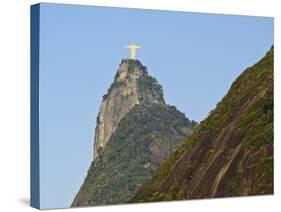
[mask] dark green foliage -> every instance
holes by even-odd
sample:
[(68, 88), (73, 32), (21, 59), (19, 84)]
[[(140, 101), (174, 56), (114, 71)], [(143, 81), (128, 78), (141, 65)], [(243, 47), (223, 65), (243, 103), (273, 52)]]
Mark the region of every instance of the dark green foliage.
[(131, 79), (131, 76), (134, 72), (135, 67), (131, 64), (129, 62), (129, 64), (126, 76), (127, 79)]
[(121, 98), (121, 102), (123, 102), (127, 101), (130, 95), (131, 94), (125, 94), (127, 95), (122, 95)]
[[(141, 101), (144, 101), (147, 99), (146, 94), (148, 94), (148, 93), (152, 95), (152, 97), (158, 97), (164, 102), (163, 94), (163, 90), (161, 85), (158, 83), (156, 79), (150, 76), (146, 76), (146, 77), (139, 78), (137, 82), (138, 87), (140, 95), (140, 97), (139, 97)], [(145, 103), (147, 102), (143, 102)]]
[(241, 174), (238, 174), (234, 176), (233, 177), (228, 183), (226, 187), (227, 190), (231, 196), (235, 196), (239, 195), (239, 192), (241, 188), (242, 176)]
[(111, 91), (109, 90), (112, 90), (114, 88), (118, 88), (124, 86), (122, 87), (126, 86), (126, 82), (122, 81), (115, 81), (111, 84), (111, 88), (110, 86), (108, 93)]
[[(115, 79), (111, 85), (107, 92), (107, 94), (103, 95), (103, 100), (107, 97), (110, 92), (115, 88), (124, 87), (126, 86), (126, 82), (124, 81), (118, 81)], [(118, 73), (117, 71), (117, 73), (116, 76)]]
[(261, 174), (268, 178), (272, 178), (273, 176), (273, 157), (267, 157), (265, 158), (261, 158), (258, 164), (258, 169)]
[[(80, 205), (90, 205), (113, 204), (124, 203), (129, 201), (144, 182), (149, 179), (159, 165), (160, 160), (155, 159), (155, 155), (159, 154), (166, 158), (170, 152), (172, 152), (183, 139), (190, 134), (182, 129), (192, 129), (192, 124), (183, 114), (172, 107), (154, 104), (149, 106), (141, 105), (136, 105), (121, 121), (117, 129), (105, 147), (98, 149), (99, 157), (93, 162), (83, 185), (80, 190), (81, 199), (83, 199)], [(152, 152), (153, 144), (159, 147), (159, 152)]]

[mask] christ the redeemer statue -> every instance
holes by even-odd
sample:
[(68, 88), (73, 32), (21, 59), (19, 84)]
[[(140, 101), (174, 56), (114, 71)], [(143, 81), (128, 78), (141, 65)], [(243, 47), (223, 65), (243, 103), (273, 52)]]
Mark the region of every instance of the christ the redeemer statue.
[(125, 47), (130, 49), (130, 59), (131, 59), (135, 60), (136, 58), (136, 49), (140, 48), (141, 46), (137, 44), (128, 44), (130, 45), (126, 45)]

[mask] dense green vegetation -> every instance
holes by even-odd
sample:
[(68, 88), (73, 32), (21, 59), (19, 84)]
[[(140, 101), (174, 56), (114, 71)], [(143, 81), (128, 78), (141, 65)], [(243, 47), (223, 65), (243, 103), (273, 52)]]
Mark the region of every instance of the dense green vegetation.
[[(211, 189), (208, 185), (213, 185), (205, 181), (195, 186), (206, 186), (205, 190), (199, 187), (193, 190), (197, 180), (192, 178), (195, 174), (198, 180), (209, 162), (208, 158), (217, 156), (216, 153), (221, 148), (226, 148), (221, 155), (220, 161), (224, 161), (228, 162), (225, 157), (232, 157), (235, 148), (241, 143), (239, 155), (240, 163), (234, 162), (232, 170), (233, 174), (226, 176), (222, 183), (224, 190), (219, 192), (226, 196), (245, 195), (271, 193), (273, 192), (273, 83), (273, 46), (263, 59), (253, 66), (247, 69), (235, 80), (226, 96), (217, 105), (215, 109), (210, 112), (209, 116), (196, 127), (191, 137), (181, 144), (179, 147), (167, 160), (163, 161), (153, 177), (145, 183), (131, 201), (136, 202), (167, 200), (206, 197), (210, 197), (213, 195)], [(182, 157), (192, 155), (193, 151), (206, 152), (200, 156), (191, 158), (188, 161), (183, 161)], [(227, 128), (234, 130), (230, 132), (233, 137), (229, 137), (228, 143), (222, 139), (227, 131), (223, 131)], [(201, 166), (197, 165), (195, 170), (186, 166), (185, 164), (197, 164), (197, 160), (201, 162)], [(217, 173), (212, 174), (207, 172), (204, 175), (213, 177), (207, 177), (208, 180), (213, 181)], [(184, 170), (180, 169), (179, 160)], [(203, 141), (211, 143), (203, 145)], [(227, 148), (221, 142), (226, 142)], [(218, 163), (211, 166), (218, 167)], [(247, 190), (247, 186), (251, 187), (251, 190)], [(171, 174), (174, 178), (169, 178)]]
[(160, 98), (164, 103), (163, 91), (162, 86), (158, 83), (156, 79), (150, 76), (145, 76), (147, 77), (139, 78), (137, 82), (140, 95), (139, 97), (140, 101), (146, 103), (145, 101), (148, 99), (147, 94), (152, 95), (152, 98), (156, 98), (154, 97)]
[[(183, 114), (172, 107), (154, 104), (156, 105), (138, 105), (130, 112), (125, 117), (120, 123), (118, 128), (104, 148), (98, 148), (98, 158), (93, 162), (83, 185), (80, 190), (80, 193), (83, 197), (83, 205), (92, 205), (124, 203), (131, 199), (142, 184), (152, 175), (159, 164), (161, 157), (166, 158), (176, 147), (182, 140), (188, 136), (191, 131), (186, 131), (192, 129), (192, 124)], [(154, 145), (158, 148), (155, 153), (152, 151)], [(156, 157), (160, 157), (159, 161)]]

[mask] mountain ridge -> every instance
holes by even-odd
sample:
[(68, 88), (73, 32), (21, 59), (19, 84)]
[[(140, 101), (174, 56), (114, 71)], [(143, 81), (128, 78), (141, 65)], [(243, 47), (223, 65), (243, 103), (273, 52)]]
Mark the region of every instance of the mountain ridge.
[(198, 199), (203, 198), (237, 196), (264, 194), (273, 194), (273, 60), (274, 48), (272, 47), (260, 61), (245, 70), (233, 83), (225, 97), (218, 103), (216, 108), (210, 112), (209, 116), (196, 127), (191, 137), (181, 144), (181, 145), (167, 160), (163, 161), (152, 178), (144, 184), (130, 202), (143, 202), (169, 200)]

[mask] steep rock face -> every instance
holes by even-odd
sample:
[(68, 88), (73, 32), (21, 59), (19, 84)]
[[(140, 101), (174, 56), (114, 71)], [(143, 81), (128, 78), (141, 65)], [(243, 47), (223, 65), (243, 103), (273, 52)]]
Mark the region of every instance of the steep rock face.
[(144, 66), (137, 60), (124, 59), (121, 63), (115, 77), (113, 82), (106, 95), (104, 95), (103, 99), (97, 119), (97, 123), (95, 132), (94, 149), (94, 159), (98, 156), (98, 147), (104, 147), (116, 129), (120, 121), (135, 105), (139, 104), (144, 101), (147, 103), (165, 104), (162, 93), (161, 86), (158, 86), (160, 90), (150, 89), (146, 89), (146, 85), (141, 82), (146, 81), (150, 86), (154, 79), (149, 76), (146, 70), (146, 67)]
[(253, 66), (247, 69), (235, 80), (226, 96), (222, 100), (206, 119), (196, 127), (192, 136), (188, 139), (165, 161), (160, 166), (153, 177), (144, 184), (131, 201), (132, 202), (138, 202), (168, 200), (236, 196), (246, 195), (273, 194), (273, 47), (263, 59)]
[(163, 96), (162, 88), (154, 78), (148, 75), (145, 67), (137, 60), (123, 60), (111, 86), (104, 97), (97, 121), (95, 144), (95, 158), (90, 167), (86, 178), (72, 204), (72, 207), (83, 206), (126, 203), (132, 198), (143, 183), (150, 178), (159, 165), (161, 161), (167, 158), (186, 137), (190, 136), (196, 123), (186, 118), (184, 114), (180, 112), (173, 106), (166, 105)]

